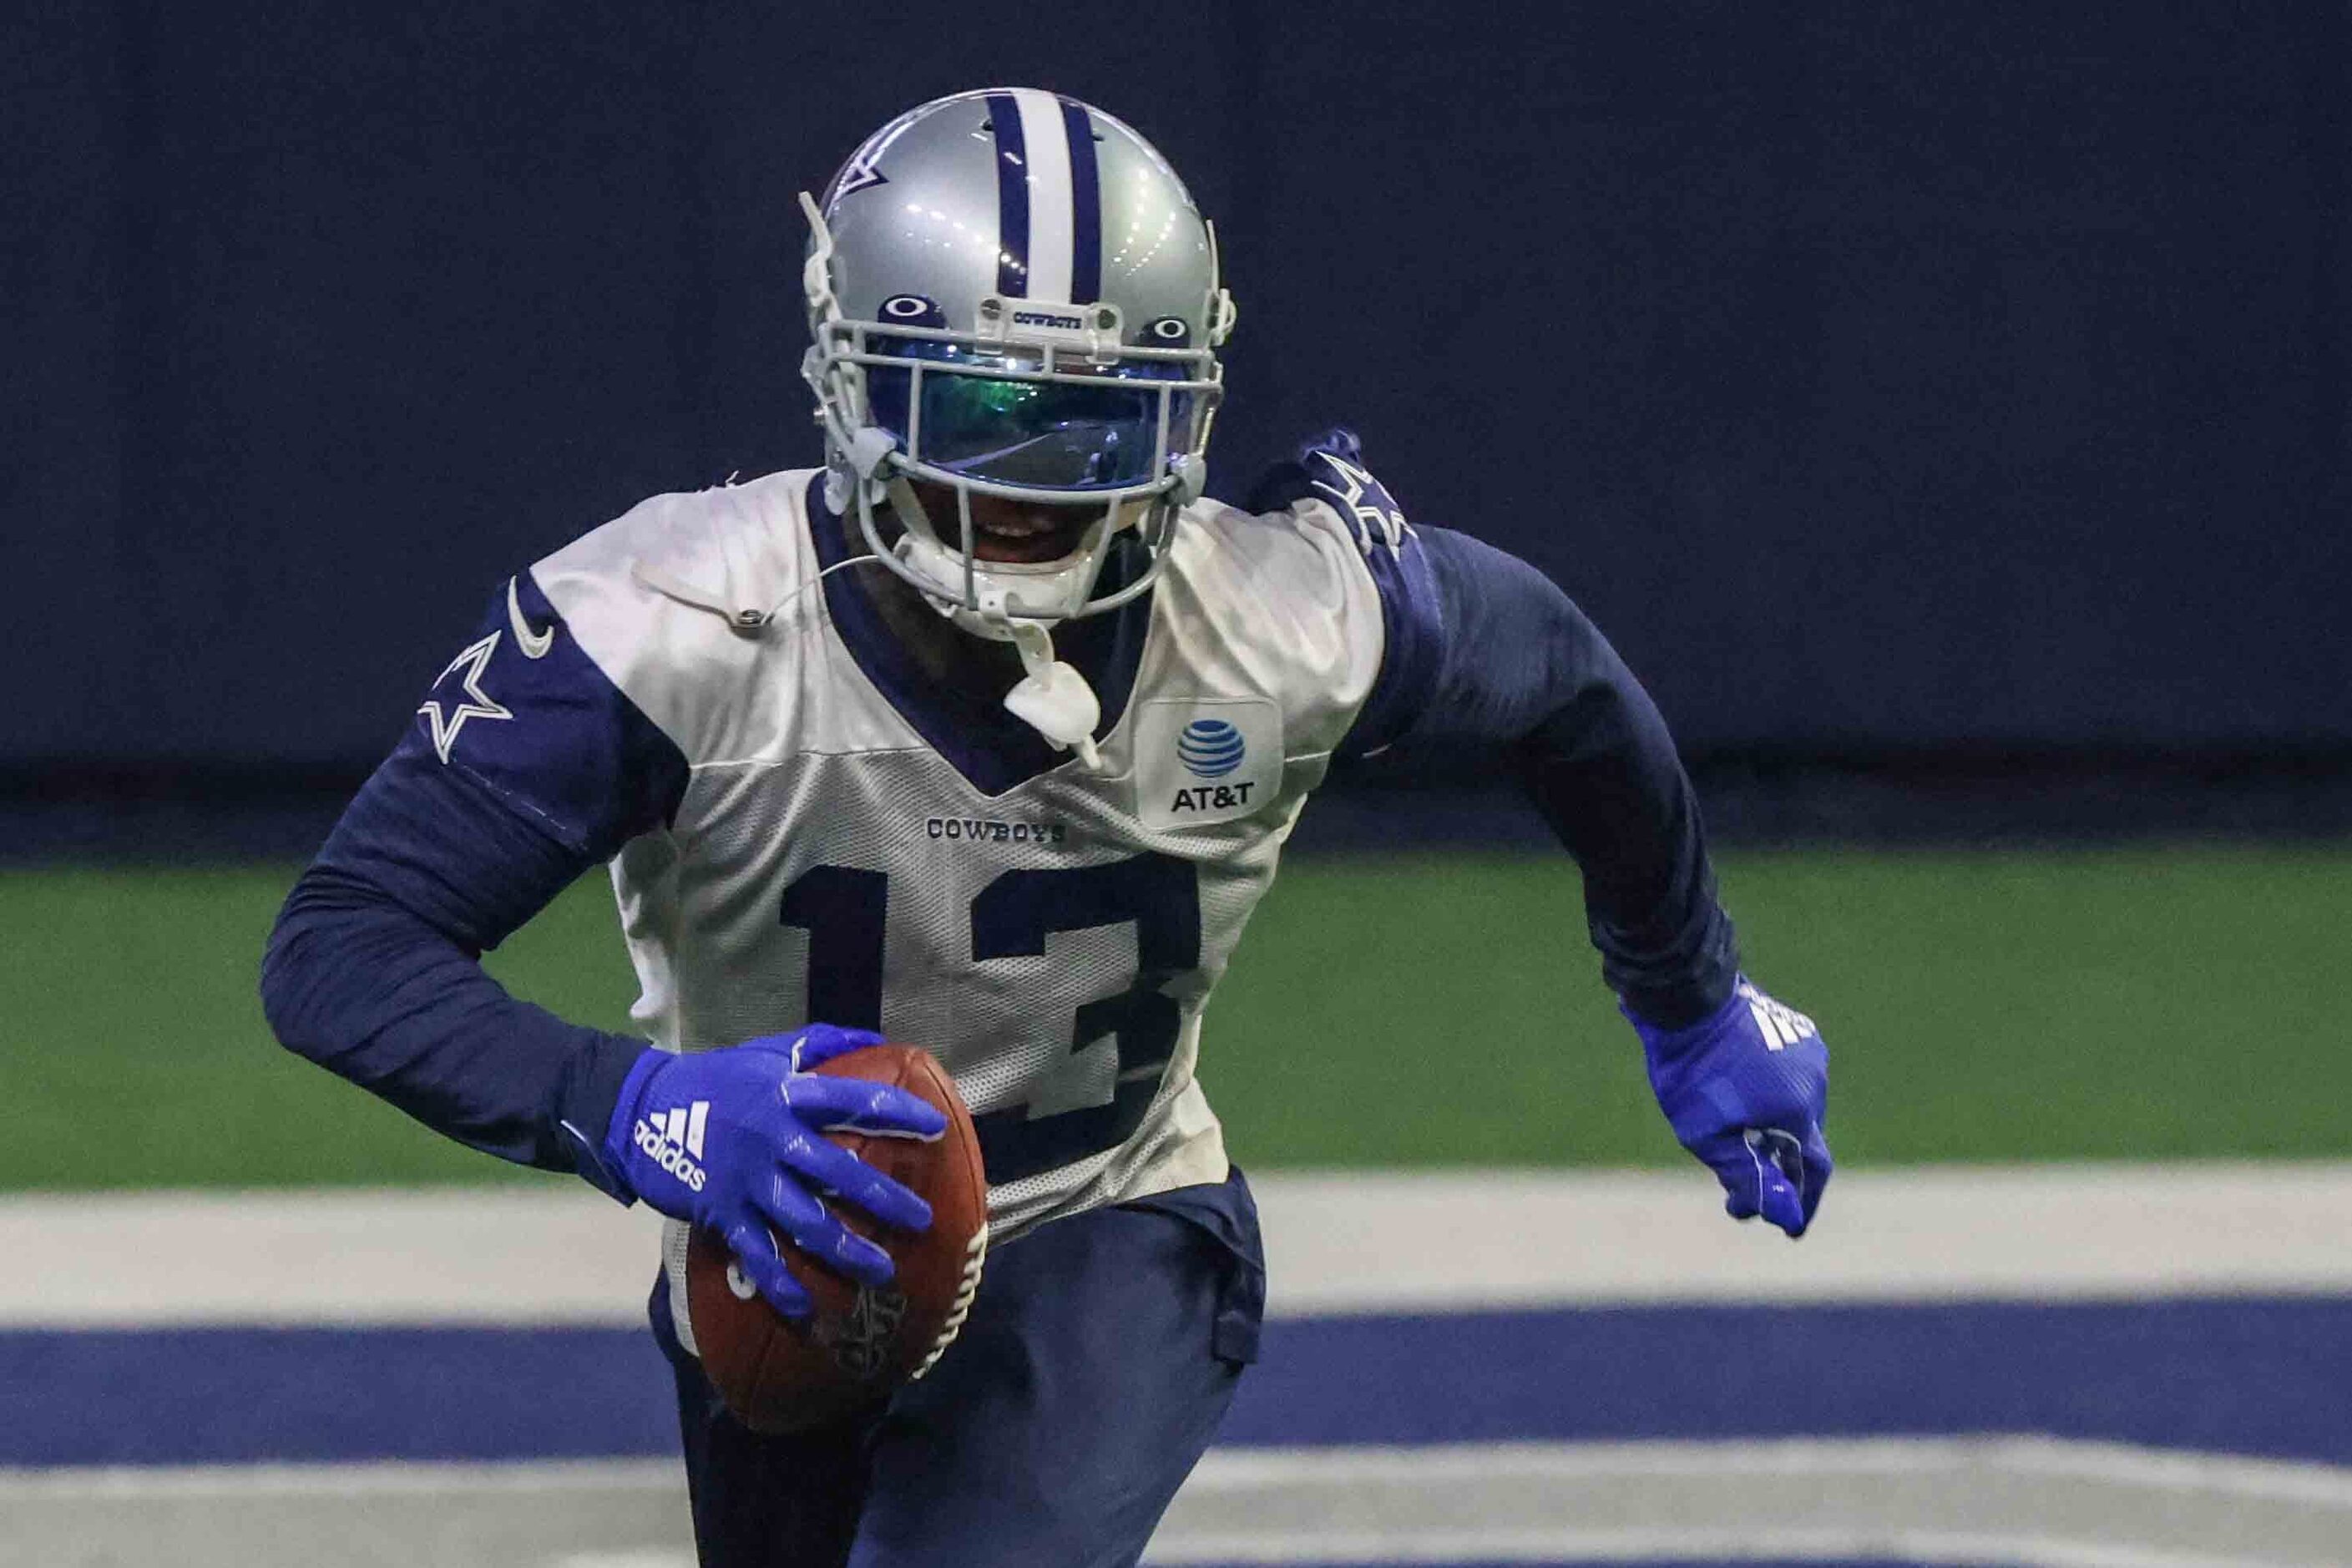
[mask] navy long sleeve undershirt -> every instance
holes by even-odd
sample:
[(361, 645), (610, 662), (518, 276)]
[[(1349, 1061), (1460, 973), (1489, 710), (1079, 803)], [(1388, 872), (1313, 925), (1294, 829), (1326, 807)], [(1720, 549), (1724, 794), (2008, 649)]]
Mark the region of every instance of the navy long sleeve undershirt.
[(518, 816), (468, 776), (404, 751), (389, 759), (365, 784), (287, 900), (265, 957), (260, 987), (268, 1021), (283, 1043), (457, 1141), (510, 1161), (557, 1170), (578, 1170), (582, 1149), (600, 1142), (625, 1073), (647, 1043), (576, 1026), (509, 994), (478, 962), (593, 864)]
[(1381, 603), (1386, 640), (1380, 677), (1338, 755), (1349, 762), (1398, 747), (1458, 753), (1465, 746), (1505, 750), (1530, 799), (1581, 869), (1589, 932), (1608, 983), (1643, 1020), (1676, 1028), (1706, 1016), (1732, 994), (1739, 969), (1735, 931), (1719, 905), (1696, 800), (1663, 720), (1646, 692), (1597, 628), (1554, 583), (1528, 564), (1457, 531), (1409, 525), (1396, 500), (1364, 466), (1358, 437), (1342, 427), (1318, 437), (1262, 476), (1251, 492), (1248, 510), (1263, 512), (1312, 500), (1330, 507), (1351, 528)]
[[(583, 872), (670, 818), (686, 784), (685, 758), (562, 634), (550, 654), (530, 655), (499, 640), (509, 628), (561, 632), (561, 620), (525, 574), (493, 606), (481, 635), (438, 679), (405, 740), (360, 792), (281, 910), (262, 970), (262, 996), (271, 1025), (285, 1044), (461, 1142), (515, 1162), (579, 1173), (606, 1191), (616, 1190), (594, 1158), (624, 1079), (646, 1042), (569, 1024), (506, 993), (478, 962)], [(1426, 527), (1373, 557), (1389, 632), (1383, 672), (1342, 754), (1403, 746), (1499, 745), (1582, 872), (1589, 931), (1609, 984), (1643, 1017), (1672, 1027), (1701, 1017), (1730, 993), (1738, 965), (1732, 928), (1717, 904), (1698, 813), (1663, 721), (1636, 679), (1568, 597), (1533, 567), (1460, 534)], [(478, 685), (494, 668), (496, 696), (485, 706)]]
[(1526, 794), (1580, 868), (1591, 942), (1601, 955), (1604, 980), (1643, 1018), (1674, 1028), (1698, 1021), (1731, 994), (1739, 966), (1734, 929), (1718, 903), (1700, 812), (1666, 725), (1652, 700), (1602, 635), (1561, 590), (1536, 568), (1465, 534), (1426, 527), (1418, 532), (1443, 626), (1442, 644), (1428, 697), (1397, 742), (1408, 750), (1503, 745)]

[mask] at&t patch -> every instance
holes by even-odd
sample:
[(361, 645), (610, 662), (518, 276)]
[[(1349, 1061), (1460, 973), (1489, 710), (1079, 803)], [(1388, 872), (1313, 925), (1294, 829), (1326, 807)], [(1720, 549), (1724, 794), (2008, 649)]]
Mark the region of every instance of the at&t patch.
[(1262, 699), (1159, 700), (1141, 704), (1135, 728), (1137, 816), (1146, 829), (1165, 830), (1220, 823), (1244, 817), (1270, 805), (1280, 788), (1283, 767), (1281, 711), (1275, 702)]

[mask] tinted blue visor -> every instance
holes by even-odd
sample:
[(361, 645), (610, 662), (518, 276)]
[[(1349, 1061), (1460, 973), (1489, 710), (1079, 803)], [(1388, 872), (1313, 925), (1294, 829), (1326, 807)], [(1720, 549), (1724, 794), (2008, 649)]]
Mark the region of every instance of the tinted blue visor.
[(908, 406), (913, 372), (868, 363), (866, 368), (869, 416), (917, 460), (964, 477), (1020, 487), (1083, 491), (1132, 487), (1155, 480), (1154, 456), (1160, 449), (1162, 400), (1167, 402), (1167, 452), (1171, 455), (1191, 449), (1194, 393), (1167, 391), (1161, 384), (1188, 379), (1184, 364), (1139, 360), (1104, 367), (1100, 373), (1048, 382), (992, 377), (974, 371), (1036, 368), (1036, 363), (976, 351), (960, 344), (906, 339), (876, 339), (874, 352), (958, 369), (926, 369), (922, 375), (919, 422)]

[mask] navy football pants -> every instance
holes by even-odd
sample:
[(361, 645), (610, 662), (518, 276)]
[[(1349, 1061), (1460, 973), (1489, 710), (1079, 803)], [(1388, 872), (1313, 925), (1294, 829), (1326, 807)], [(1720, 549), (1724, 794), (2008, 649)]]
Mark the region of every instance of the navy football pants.
[(653, 1326), (675, 1369), (696, 1536), (704, 1568), (1110, 1568), (1136, 1563), (1166, 1506), (1209, 1443), (1255, 1351), (1265, 1286), (1255, 1206), (1238, 1169), (1225, 1181), (1054, 1222), (991, 1254), (976, 1304), (957, 1342), (926, 1379), (902, 1388), (881, 1412), (838, 1427), (783, 1437), (758, 1436), (733, 1420), (674, 1335), (665, 1286), (653, 1292)]

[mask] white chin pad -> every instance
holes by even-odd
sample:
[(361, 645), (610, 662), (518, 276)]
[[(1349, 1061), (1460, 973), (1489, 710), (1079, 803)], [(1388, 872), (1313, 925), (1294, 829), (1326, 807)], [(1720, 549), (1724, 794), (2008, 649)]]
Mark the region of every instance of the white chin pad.
[(1098, 700), (1095, 693), (1073, 666), (1056, 661), (1024, 678), (1005, 696), (1004, 706), (1058, 748), (1068, 749), (1090, 739), (1101, 718)]
[(1101, 717), (1099, 700), (1081, 674), (1073, 667), (1054, 658), (1049, 633), (1034, 622), (1011, 623), (1011, 639), (1021, 656), (1025, 676), (1004, 698), (1004, 707), (1058, 749), (1075, 749), (1087, 768), (1097, 769), (1101, 764), (1093, 737)]

